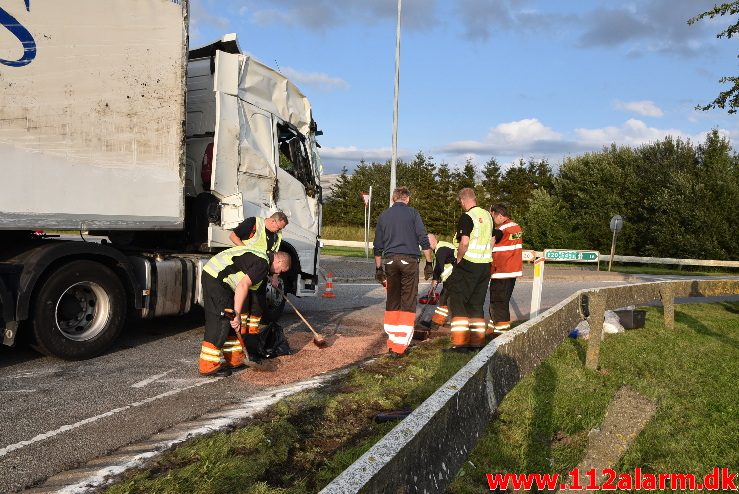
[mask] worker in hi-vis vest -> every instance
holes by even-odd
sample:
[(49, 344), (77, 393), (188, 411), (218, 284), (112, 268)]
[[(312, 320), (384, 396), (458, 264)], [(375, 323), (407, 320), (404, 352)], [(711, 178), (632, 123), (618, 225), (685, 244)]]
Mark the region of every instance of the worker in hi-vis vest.
[[(205, 314), (205, 332), (199, 359), (199, 371), (201, 375), (212, 375), (245, 365), (245, 354), (251, 342), (258, 339), (261, 318), (266, 302), (258, 293), (260, 287), (269, 273), (278, 274), (288, 271), (292, 262), (290, 256), (286, 252), (267, 253), (245, 246), (238, 246), (223, 251), (212, 257), (204, 267), (201, 281)], [(242, 333), (241, 318), (242, 313), (246, 315), (248, 322), (245, 337), (247, 349), (243, 348), (236, 332)], [(229, 320), (223, 316), (224, 309), (232, 309), (237, 316)]]
[(522, 258), (523, 232), (521, 227), (515, 222), (510, 219), (510, 214), (506, 205), (502, 204), (496, 204), (490, 209), (495, 226), (493, 237), (495, 241), (492, 249), (493, 255), (493, 263), (491, 267), (489, 318), (487, 333), (495, 338), (511, 328), (511, 322), (509, 304), (517, 278), (523, 275), (523, 262)]
[(435, 235), (429, 234), (428, 236), (430, 245), (435, 254), (435, 258), (434, 269), (432, 275), (432, 293), (440, 282), (442, 285), (442, 290), (435, 310), (431, 320), (431, 325), (432, 329), (438, 329), (446, 323), (449, 315), (448, 302), (449, 296), (446, 281), (450, 275), (456, 262), (456, 249), (453, 244), (445, 241), (438, 241)]
[[(229, 235), (230, 240), (237, 246), (247, 246), (266, 253), (271, 252), (278, 252), (281, 244), (282, 236), (282, 230), (288, 225), (288, 218), (283, 212), (277, 211), (267, 218), (255, 217), (248, 217), (237, 226)], [(274, 287), (278, 287), (278, 276), (273, 274), (271, 282)]]
[(452, 314), (451, 329), (451, 342), (454, 348), (482, 348), (485, 344), (485, 331), (484, 304), (489, 281), (492, 252), (492, 235), (493, 223), (490, 213), (477, 205), (475, 193), (471, 188), (464, 188), (458, 194), (460, 204), (464, 212), (460, 217), (454, 242), (457, 252), (455, 265), (446, 283), (449, 290), (449, 306)]

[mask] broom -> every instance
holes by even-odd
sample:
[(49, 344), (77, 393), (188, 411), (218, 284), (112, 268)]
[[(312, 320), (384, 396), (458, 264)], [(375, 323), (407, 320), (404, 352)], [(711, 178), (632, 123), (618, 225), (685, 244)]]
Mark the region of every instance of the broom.
[(322, 348), (326, 347), (327, 343), (324, 337), (317, 333), (315, 329), (312, 326), (305, 318), (297, 308), (289, 299), (285, 293), (281, 288), (277, 287), (277, 290), (282, 294), (286, 301), (300, 318), (307, 326), (314, 335), (313, 342), (317, 347)]

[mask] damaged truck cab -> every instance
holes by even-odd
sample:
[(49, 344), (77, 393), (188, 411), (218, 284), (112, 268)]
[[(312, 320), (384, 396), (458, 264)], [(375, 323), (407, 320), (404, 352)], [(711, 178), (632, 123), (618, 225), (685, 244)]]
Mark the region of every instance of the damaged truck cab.
[[(201, 204), (218, 204), (219, 212), (216, 221), (208, 223), (207, 244), (211, 250), (232, 246), (228, 233), (246, 217), (267, 216), (278, 209), (286, 214), (290, 222), (283, 232), (281, 248), (292, 256), (292, 268), (282, 279), (288, 292), (302, 294), (315, 293), (318, 267), (318, 239), (321, 216), (322, 193), (320, 185), (321, 165), (316, 137), (320, 133), (313, 118), (310, 103), (295, 85), (281, 74), (242, 52), (238, 46), (235, 35), (227, 35), (220, 41), (190, 52), (187, 73), (187, 151), (186, 196)], [(281, 295), (269, 286), (269, 296), (272, 307), (283, 307)]]

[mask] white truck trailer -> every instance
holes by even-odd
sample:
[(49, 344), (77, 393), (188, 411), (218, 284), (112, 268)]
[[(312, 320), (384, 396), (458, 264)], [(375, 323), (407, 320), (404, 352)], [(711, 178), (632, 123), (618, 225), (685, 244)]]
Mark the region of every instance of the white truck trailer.
[[(102, 353), (116, 340), (128, 316), (147, 318), (187, 313), (200, 301), (200, 271), (212, 253), (232, 245), (227, 234), (246, 217), (282, 211), (290, 218), (280, 247), (293, 257), (293, 268), (281, 277), (286, 291), (300, 295), (316, 294), (322, 195), (316, 137), (319, 133), (307, 99), (286, 77), (241, 52), (233, 34), (210, 45), (188, 51), (188, 0), (11, 0), (0, 5), (0, 327), (5, 345), (13, 346), (20, 331), (38, 351), (68, 359), (88, 358)], [(270, 317), (277, 317), (285, 304), (276, 291), (270, 291)]]

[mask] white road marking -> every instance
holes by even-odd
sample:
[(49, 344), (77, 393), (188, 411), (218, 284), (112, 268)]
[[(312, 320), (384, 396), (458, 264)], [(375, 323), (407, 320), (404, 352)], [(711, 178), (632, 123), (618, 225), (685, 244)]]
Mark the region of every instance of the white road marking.
[(132, 388), (141, 388), (150, 384), (154, 382), (172, 372), (177, 369), (171, 369), (160, 374), (155, 375), (131, 385)]
[(348, 373), (348, 369), (335, 373), (323, 374), (307, 380), (264, 392), (227, 409), (209, 414), (192, 422), (201, 423), (207, 419), (207, 424), (188, 427), (186, 423), (179, 427), (180, 434), (173, 439), (164, 440), (148, 445), (151, 450), (137, 454), (133, 453), (119, 463), (109, 465), (99, 469), (91, 475), (76, 483), (57, 490), (57, 494), (80, 494), (93, 491), (97, 487), (107, 484), (111, 476), (119, 474), (131, 468), (141, 465), (143, 461), (158, 454), (163, 451), (194, 436), (210, 433), (227, 427), (239, 420), (252, 416), (284, 398), (298, 392), (308, 389), (316, 388), (332, 378)]
[(69, 431), (94, 422), (104, 418), (109, 417), (126, 410), (144, 405), (154, 401), (158, 399), (174, 395), (186, 390), (206, 384), (216, 382), (224, 378), (223, 376), (212, 378), (204, 378), (199, 382), (188, 387), (171, 390), (149, 398), (120, 407), (116, 408), (95, 416), (87, 418), (72, 424), (68, 424), (51, 431), (40, 434), (28, 440), (23, 441), (0, 448), (0, 458), (11, 452)]
[(0, 393), (32, 393), (38, 391), (35, 389), (20, 389), (16, 390), (0, 390)]
[(201, 380), (200, 378), (169, 378), (165, 379), (160, 379), (159, 382), (164, 383), (170, 384), (178, 386), (187, 386), (192, 384)]
[(21, 372), (15, 375), (8, 376), (8, 378), (13, 379), (17, 379), (30, 378), (42, 376), (56, 373), (61, 371), (61, 368), (52, 367), (47, 369), (36, 371)]

